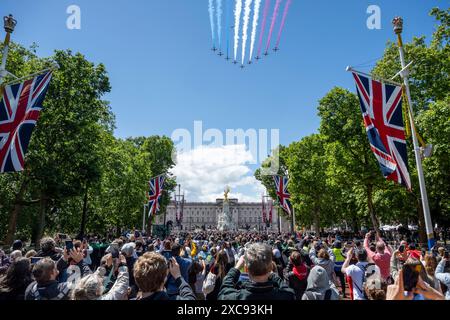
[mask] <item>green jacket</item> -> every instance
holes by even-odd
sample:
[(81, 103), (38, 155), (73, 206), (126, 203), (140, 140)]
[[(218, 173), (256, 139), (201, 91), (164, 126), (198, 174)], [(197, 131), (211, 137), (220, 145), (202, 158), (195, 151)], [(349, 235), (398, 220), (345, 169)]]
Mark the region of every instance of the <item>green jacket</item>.
[(277, 274), (273, 273), (271, 275), (268, 282), (264, 283), (256, 283), (251, 281), (239, 282), (240, 271), (232, 267), (224, 279), (218, 296), (218, 300), (295, 300), (295, 294), (293, 289), (289, 288)]

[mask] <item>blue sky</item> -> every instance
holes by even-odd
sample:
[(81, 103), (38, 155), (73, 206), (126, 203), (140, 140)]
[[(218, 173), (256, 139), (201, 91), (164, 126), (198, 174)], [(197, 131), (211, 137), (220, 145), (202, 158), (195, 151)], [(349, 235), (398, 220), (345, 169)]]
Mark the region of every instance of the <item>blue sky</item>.
[[(430, 36), (434, 29), (435, 20), (427, 14), (433, 6), (448, 7), (448, 1), (424, 0), (351, 0), (341, 1), (323, 0), (313, 1), (293, 0), (282, 39), (279, 52), (243, 70), (214, 55), (211, 50), (211, 35), (207, 0), (174, 0), (170, 1), (142, 0), (115, 1), (107, 0), (1, 0), (0, 15), (13, 14), (19, 22), (12, 39), (28, 47), (35, 41), (39, 46), (38, 55), (49, 56), (54, 49), (69, 49), (82, 52), (91, 61), (104, 63), (109, 73), (113, 91), (106, 97), (110, 102), (117, 121), (116, 136), (121, 138), (154, 134), (170, 136), (175, 129), (184, 128), (193, 131), (194, 120), (202, 120), (204, 129), (217, 128), (223, 132), (227, 129), (280, 129), (280, 143), (288, 144), (316, 131), (320, 121), (316, 114), (317, 101), (335, 85), (354, 90), (352, 79), (344, 68), (350, 64), (356, 66), (381, 57), (387, 41), (395, 39), (390, 22), (395, 15), (401, 15), (405, 20), (404, 41), (410, 41), (413, 36), (424, 35)], [(377, 5), (381, 7), (382, 30), (369, 30), (366, 26), (368, 5)], [(67, 7), (74, 4), (81, 8), (81, 30), (66, 29)], [(230, 181), (236, 185), (235, 192), (243, 197), (255, 197), (257, 191), (252, 183), (244, 185)], [(222, 190), (227, 177), (221, 177), (209, 194), (210, 198)], [(207, 194), (190, 191), (196, 201), (207, 199)], [(249, 177), (256, 166), (246, 166), (250, 169), (242, 177)]]

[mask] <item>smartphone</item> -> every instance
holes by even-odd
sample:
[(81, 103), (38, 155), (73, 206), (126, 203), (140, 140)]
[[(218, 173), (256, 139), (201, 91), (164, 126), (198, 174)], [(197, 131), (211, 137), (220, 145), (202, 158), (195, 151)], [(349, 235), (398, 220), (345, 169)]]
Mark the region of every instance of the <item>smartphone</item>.
[(421, 269), (421, 263), (419, 264), (404, 264), (402, 268), (403, 270), (403, 275), (404, 287), (405, 291), (410, 292), (417, 286), (418, 279)]
[(448, 260), (449, 258), (449, 253), (450, 252), (446, 251), (444, 253), (444, 258)]
[(72, 240), (66, 240), (65, 242), (65, 246), (67, 250), (67, 252), (68, 252), (73, 249), (74, 245), (73, 247), (73, 243)]
[(42, 259), (44, 258), (40, 257), (31, 257), (31, 264), (33, 264), (33, 265), (37, 263)]
[(405, 251), (405, 246), (404, 245), (400, 245), (398, 249), (399, 252), (402, 253)]

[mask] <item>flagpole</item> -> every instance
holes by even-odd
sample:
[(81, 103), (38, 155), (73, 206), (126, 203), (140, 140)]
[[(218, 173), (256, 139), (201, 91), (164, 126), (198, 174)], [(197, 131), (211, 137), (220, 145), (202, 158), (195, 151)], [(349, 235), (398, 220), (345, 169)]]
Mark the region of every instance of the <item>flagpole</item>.
[(143, 206), (143, 217), (142, 230), (144, 233), (145, 229), (145, 211), (146, 211), (145, 209), (147, 205), (145, 203)]
[(393, 19), (394, 31), (397, 34), (400, 58), (403, 71), (401, 74), (403, 80), (408, 101), (409, 115), (409, 119), (410, 123), (416, 163), (418, 175), (424, 217), (429, 249), (433, 247), (435, 242), (433, 228), (430, 213), (426, 188), (422, 165), (422, 162), (419, 145), (414, 124), (413, 110), (408, 77), (408, 69), (406, 68), (406, 64), (404, 51), (402, 37), (401, 35), (403, 30), (403, 20), (400, 16)]
[(9, 51), (9, 47), (11, 35), (17, 23), (17, 22), (13, 17), (11, 14), (10, 15), (3, 18), (4, 22), (4, 27), (6, 34), (6, 36), (4, 42), (4, 46), (1, 64), (0, 67), (0, 85), (2, 84), (4, 79), (8, 73), (6, 70), (6, 64)]

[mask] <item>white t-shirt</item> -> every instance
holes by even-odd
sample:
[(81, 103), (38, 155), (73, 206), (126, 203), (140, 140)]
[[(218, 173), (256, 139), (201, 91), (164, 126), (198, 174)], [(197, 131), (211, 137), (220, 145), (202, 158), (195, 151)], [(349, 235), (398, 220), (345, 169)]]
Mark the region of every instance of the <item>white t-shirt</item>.
[[(351, 277), (353, 286), (353, 296), (354, 300), (365, 300), (364, 293), (363, 283), (365, 275), (364, 276), (365, 271), (363, 271), (366, 267), (368, 263), (369, 262), (358, 262), (358, 263), (354, 265), (350, 265), (350, 266), (346, 268), (346, 272), (347, 276)], [(379, 274), (380, 274), (379, 266), (373, 265), (371, 267), (375, 268), (375, 272)]]

